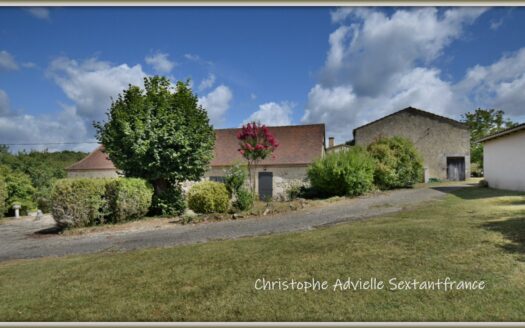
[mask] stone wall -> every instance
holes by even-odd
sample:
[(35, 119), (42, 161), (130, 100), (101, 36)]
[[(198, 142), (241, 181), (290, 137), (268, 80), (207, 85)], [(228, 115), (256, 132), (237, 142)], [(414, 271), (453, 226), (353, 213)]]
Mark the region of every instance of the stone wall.
[(67, 177), (70, 178), (115, 178), (119, 176), (116, 170), (83, 170), (79, 171), (68, 171), (67, 173)]
[[(273, 197), (276, 199), (286, 199), (286, 192), (291, 186), (298, 185), (305, 185), (307, 182), (307, 165), (297, 166), (298, 165), (280, 166), (273, 165), (269, 166), (261, 166), (254, 170), (252, 170), (255, 177), (255, 190), (258, 191), (258, 172), (273, 172), (273, 178), (272, 183), (273, 185)], [(209, 179), (210, 176), (224, 176), (227, 168), (217, 167), (212, 167), (205, 175), (205, 179)], [(184, 189), (189, 187), (187, 184)]]
[(354, 137), (356, 144), (365, 147), (380, 136), (390, 137), (393, 136), (401, 136), (407, 138), (412, 141), (422, 156), (424, 161), (425, 171), (425, 182), (430, 178), (447, 179), (447, 157), (465, 157), (466, 178), (470, 176), (470, 137), (468, 129), (459, 127), (453, 124), (438, 119), (406, 112), (400, 112), (400, 113), (390, 116), (366, 126), (356, 129)]

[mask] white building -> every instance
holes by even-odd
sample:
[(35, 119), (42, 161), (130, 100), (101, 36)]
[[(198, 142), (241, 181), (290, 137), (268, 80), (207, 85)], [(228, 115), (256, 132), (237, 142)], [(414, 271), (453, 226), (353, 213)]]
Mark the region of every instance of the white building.
[(500, 189), (505, 189), (519, 191), (525, 191), (525, 123), (517, 126), (494, 134), (478, 140), (483, 143), (484, 149), (484, 176), (490, 187)]

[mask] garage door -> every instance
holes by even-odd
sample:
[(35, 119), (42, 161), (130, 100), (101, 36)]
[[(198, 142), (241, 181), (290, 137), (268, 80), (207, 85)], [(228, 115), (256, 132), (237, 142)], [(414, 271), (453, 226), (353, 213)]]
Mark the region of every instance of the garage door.
[(447, 178), (448, 180), (459, 181), (464, 181), (465, 179), (465, 158), (463, 157), (447, 157)]

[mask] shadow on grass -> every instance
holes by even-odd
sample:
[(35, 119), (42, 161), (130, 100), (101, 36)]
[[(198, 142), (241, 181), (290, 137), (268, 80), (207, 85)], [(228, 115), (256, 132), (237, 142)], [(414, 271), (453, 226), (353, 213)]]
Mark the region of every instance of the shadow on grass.
[(501, 221), (495, 221), (484, 224), (482, 227), (488, 230), (500, 232), (504, 237), (513, 242), (508, 244), (501, 246), (504, 250), (508, 252), (513, 253), (520, 255), (520, 260), (525, 262), (525, 217), (519, 217)]
[[(491, 198), (509, 196), (525, 196), (525, 193), (513, 191), (505, 190), (494, 189), (486, 187), (479, 187), (475, 184), (470, 184), (462, 186), (448, 186), (432, 187), (430, 188), (444, 193), (449, 193), (466, 200), (484, 199)], [(520, 200), (516, 200), (516, 205), (521, 205), (525, 203)]]

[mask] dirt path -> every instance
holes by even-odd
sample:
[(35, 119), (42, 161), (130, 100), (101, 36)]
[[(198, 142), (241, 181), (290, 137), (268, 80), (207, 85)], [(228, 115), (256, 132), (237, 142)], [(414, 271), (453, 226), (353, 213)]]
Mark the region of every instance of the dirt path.
[(51, 256), (59, 256), (106, 251), (121, 251), (153, 247), (164, 247), (204, 242), (211, 240), (229, 239), (306, 230), (353, 220), (369, 218), (390, 213), (443, 197), (449, 191), (467, 186), (465, 184), (443, 188), (402, 189), (368, 197), (343, 200), (323, 207), (306, 209), (283, 214), (245, 219), (193, 225), (181, 225), (175, 224), (171, 227), (156, 230), (142, 231), (114, 231), (75, 236), (69, 236), (52, 234), (42, 235), (34, 232), (54, 227), (54, 221), (49, 217), (39, 220), (28, 218), (16, 220), (12, 219), (0, 224), (0, 261)]

